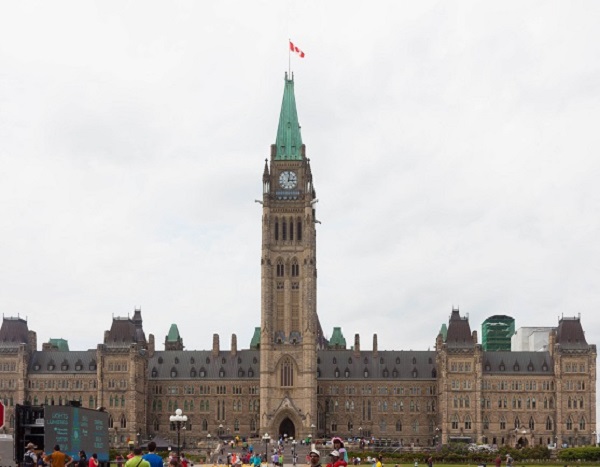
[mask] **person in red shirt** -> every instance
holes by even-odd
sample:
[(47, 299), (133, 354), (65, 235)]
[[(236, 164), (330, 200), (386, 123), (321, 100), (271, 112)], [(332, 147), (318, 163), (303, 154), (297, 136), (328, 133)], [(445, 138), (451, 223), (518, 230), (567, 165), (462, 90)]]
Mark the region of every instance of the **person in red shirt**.
[(329, 467), (346, 467), (347, 465), (346, 461), (340, 458), (340, 453), (336, 450), (335, 450), (330, 453), (330, 458), (331, 462), (326, 466)]

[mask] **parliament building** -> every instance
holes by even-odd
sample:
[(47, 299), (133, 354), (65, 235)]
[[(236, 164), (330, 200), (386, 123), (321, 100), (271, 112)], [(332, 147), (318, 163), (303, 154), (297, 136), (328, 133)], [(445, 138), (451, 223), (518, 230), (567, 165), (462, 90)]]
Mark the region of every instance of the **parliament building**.
[(66, 404), (77, 400), (83, 407), (103, 407), (110, 413), (110, 440), (116, 446), (157, 437), (173, 440), (176, 428), (168, 419), (179, 407), (188, 417), (184, 435), (190, 444), (217, 437), (260, 437), (264, 434), (294, 438), (368, 437), (424, 447), (460, 441), (513, 446), (594, 444), (596, 433), (596, 345), (587, 343), (580, 317), (562, 317), (551, 331), (545, 351), (484, 350), (467, 318), (454, 308), (438, 335), (431, 329), (434, 351), (378, 350), (376, 334), (366, 349), (358, 333), (348, 345), (340, 327), (326, 340), (317, 314), (317, 285), (316, 190), (297, 115), (293, 77), (286, 76), (277, 135), (262, 174), (262, 238), (260, 248), (261, 320), (248, 347), (239, 349), (236, 335), (231, 336), (228, 350), (222, 349), (219, 335), (214, 335), (211, 349), (186, 350), (176, 325), (172, 325), (164, 341), (164, 350), (157, 350), (155, 336), (144, 331), (141, 309), (131, 316), (114, 319), (95, 350), (69, 350), (67, 342), (54, 338), (38, 347), (36, 332), (20, 317), (3, 317), (0, 329), (0, 398), (6, 406), (5, 434), (13, 432), (15, 404)]

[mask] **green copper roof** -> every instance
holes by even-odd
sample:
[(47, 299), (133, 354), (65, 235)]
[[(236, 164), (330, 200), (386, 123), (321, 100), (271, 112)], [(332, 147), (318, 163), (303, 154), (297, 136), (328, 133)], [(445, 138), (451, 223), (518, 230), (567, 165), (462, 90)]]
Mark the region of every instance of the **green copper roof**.
[(445, 342), (447, 338), (447, 334), (448, 332), (447, 327), (445, 323), (443, 323), (441, 328), (439, 334), (442, 334), (443, 340)]
[(302, 160), (301, 150), (302, 142), (300, 127), (298, 120), (294, 91), (294, 81), (289, 79), (286, 72), (285, 79), (285, 85), (276, 141), (276, 160)]
[(60, 351), (69, 351), (68, 341), (64, 339), (60, 338), (51, 338), (50, 340), (49, 338), (49, 343), (54, 347), (55, 347)]
[(176, 324), (172, 324), (168, 333), (167, 340), (169, 342), (176, 342), (180, 339), (180, 335)]
[(260, 345), (260, 327), (255, 327), (254, 335), (253, 336), (251, 340), (250, 347), (250, 349), (258, 349)]
[(346, 347), (346, 341), (342, 333), (341, 328), (342, 327), (334, 327), (333, 329), (333, 333), (330, 339), (329, 340), (329, 347), (344, 348)]

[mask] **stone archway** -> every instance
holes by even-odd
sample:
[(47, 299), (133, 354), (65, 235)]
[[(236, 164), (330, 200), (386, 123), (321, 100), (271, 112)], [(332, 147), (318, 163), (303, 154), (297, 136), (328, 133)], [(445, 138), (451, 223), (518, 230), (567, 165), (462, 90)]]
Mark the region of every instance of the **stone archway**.
[(296, 432), (295, 425), (289, 417), (285, 417), (281, 422), (279, 426), (278, 432), (278, 436), (282, 438), (286, 435), (288, 439), (296, 438)]
[(523, 436), (523, 437), (518, 438), (517, 443), (517, 447), (523, 448), (528, 447), (529, 443), (528, 439), (527, 438)]

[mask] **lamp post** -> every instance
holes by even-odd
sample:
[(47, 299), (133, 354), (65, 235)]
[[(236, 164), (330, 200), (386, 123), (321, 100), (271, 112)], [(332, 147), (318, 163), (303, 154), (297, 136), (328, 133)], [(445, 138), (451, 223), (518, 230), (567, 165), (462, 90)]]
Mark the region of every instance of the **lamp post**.
[(175, 412), (175, 415), (171, 415), (169, 419), (171, 423), (175, 423), (177, 434), (177, 453), (178, 459), (180, 456), (180, 434), (182, 425), (186, 423), (188, 418), (187, 415), (182, 415), (182, 410), (178, 408)]
[(183, 449), (186, 449), (186, 433), (187, 427), (184, 425), (182, 429), (183, 431), (183, 440), (182, 445)]
[(219, 430), (218, 435), (220, 438), (223, 434), (223, 425), (221, 424), (219, 424)]
[(138, 431), (137, 434), (137, 446), (139, 447), (141, 443), (141, 431)]
[(270, 440), (270, 435), (269, 437), (268, 433), (265, 433), (262, 438), (265, 444), (265, 461), (268, 465), (268, 444)]
[(295, 467), (297, 462), (296, 447), (297, 443), (296, 439), (292, 439), (291, 443), (292, 447), (292, 462)]

